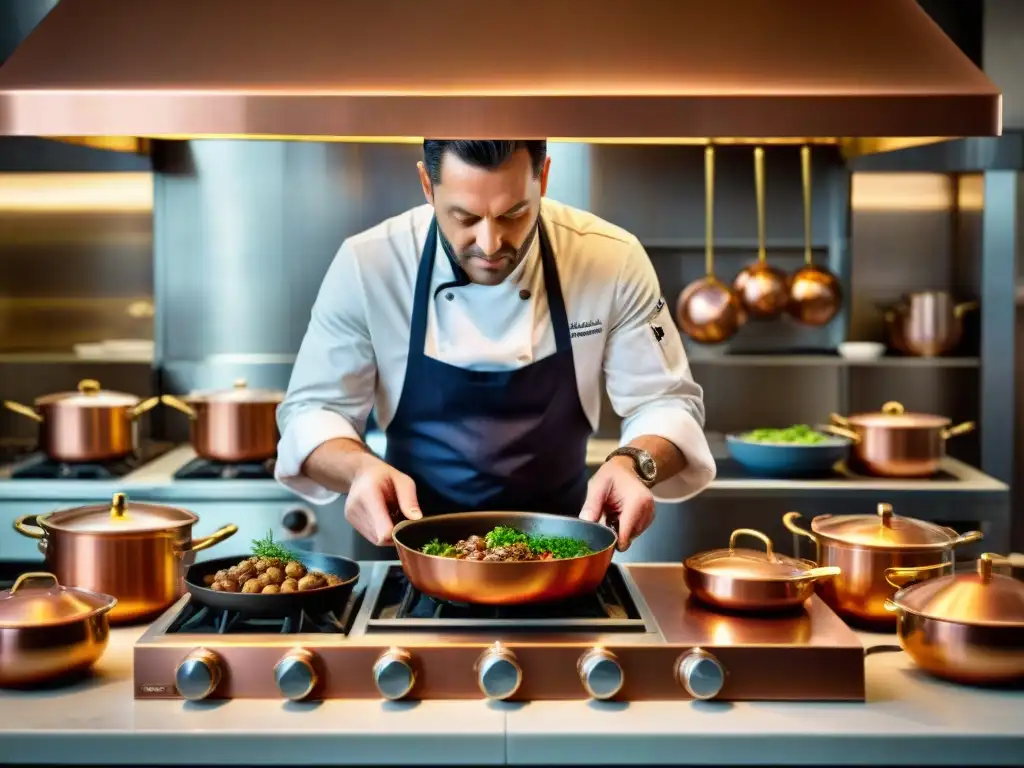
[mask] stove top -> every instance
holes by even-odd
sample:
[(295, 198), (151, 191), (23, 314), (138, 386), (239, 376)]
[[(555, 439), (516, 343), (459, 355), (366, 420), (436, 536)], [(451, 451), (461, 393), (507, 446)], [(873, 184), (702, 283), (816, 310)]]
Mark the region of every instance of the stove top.
[(5, 474), (12, 480), (29, 479), (107, 480), (124, 477), (142, 466), (158, 458), (174, 448), (174, 444), (154, 441), (142, 441), (136, 454), (116, 460), (101, 462), (73, 463), (57, 461), (40, 452), (36, 451), (16, 460), (6, 468)]
[(273, 479), (274, 473), (275, 460), (271, 459), (261, 462), (227, 463), (213, 461), (201, 458), (196, 458), (186, 464), (174, 473), (174, 479), (256, 479), (260, 480)]
[(696, 603), (686, 592), (681, 564), (613, 565), (596, 594), (562, 604), (497, 608), (442, 602), (416, 591), (395, 562), (364, 563), (360, 581), (345, 608), (326, 616), (294, 616), (271, 620), (248, 619), (192, 605), (185, 595), (146, 631), (135, 646), (135, 698), (366, 699), (568, 699), (675, 700), (699, 697), (735, 700), (864, 700), (864, 651), (858, 637), (815, 596), (798, 613), (771, 617), (744, 617), (717, 613)]

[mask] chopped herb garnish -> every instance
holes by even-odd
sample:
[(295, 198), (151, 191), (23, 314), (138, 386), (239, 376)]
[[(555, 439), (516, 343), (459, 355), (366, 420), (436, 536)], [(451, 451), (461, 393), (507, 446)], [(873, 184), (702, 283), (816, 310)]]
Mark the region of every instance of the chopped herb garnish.
[[(546, 559), (567, 559), (585, 556), (594, 553), (585, 541), (569, 537), (527, 534), (509, 526), (497, 526), (483, 537), (488, 550), (511, 547), (513, 545), (525, 544), (533, 555)], [(434, 539), (422, 547), (421, 551), (425, 554), (444, 557), (458, 557), (461, 553), (456, 546)]]
[(263, 539), (253, 540), (252, 545), (252, 551), (255, 556), (270, 559), (278, 559), (286, 562), (299, 560), (299, 556), (295, 553), (285, 548), (274, 542), (272, 528), (268, 532), (267, 537)]

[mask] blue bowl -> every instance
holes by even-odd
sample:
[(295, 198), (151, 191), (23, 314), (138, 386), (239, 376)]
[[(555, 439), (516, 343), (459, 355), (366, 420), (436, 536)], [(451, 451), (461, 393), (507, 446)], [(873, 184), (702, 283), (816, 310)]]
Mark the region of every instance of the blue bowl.
[(847, 460), (852, 441), (845, 437), (829, 436), (821, 442), (809, 445), (799, 444), (753, 442), (746, 440), (739, 434), (726, 435), (727, 450), (733, 459), (751, 473), (759, 476), (784, 479), (818, 477), (831, 474), (836, 463)]

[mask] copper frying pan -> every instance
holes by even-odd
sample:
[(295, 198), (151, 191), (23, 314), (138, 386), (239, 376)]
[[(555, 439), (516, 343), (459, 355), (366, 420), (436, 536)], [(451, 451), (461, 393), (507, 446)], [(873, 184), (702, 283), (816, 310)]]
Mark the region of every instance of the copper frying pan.
[[(531, 512), (498, 511), (455, 513), (399, 522), (391, 533), (403, 568), (410, 582), (423, 593), (446, 601), (490, 605), (505, 605), (561, 601), (595, 591), (603, 580), (614, 554), (617, 536), (613, 528), (573, 517)], [(571, 537), (585, 541), (593, 553), (587, 556), (569, 559), (516, 562), (494, 562), (466, 560), (423, 554), (422, 547), (433, 539), (452, 544), (473, 535), (483, 536), (497, 526), (508, 526), (528, 534)]]

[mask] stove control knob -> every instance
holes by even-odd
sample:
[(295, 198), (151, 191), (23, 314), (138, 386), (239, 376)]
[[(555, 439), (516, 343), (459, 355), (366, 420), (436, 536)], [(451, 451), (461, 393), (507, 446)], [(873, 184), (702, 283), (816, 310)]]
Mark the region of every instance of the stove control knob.
[(476, 666), (479, 688), (488, 699), (502, 700), (507, 699), (516, 693), (522, 683), (522, 671), (513, 652), (500, 643), (495, 644), (481, 655)]
[(290, 534), (297, 535), (306, 532), (310, 529), (313, 524), (313, 515), (306, 509), (299, 508), (290, 510), (282, 516), (282, 525)]
[(282, 695), (293, 701), (300, 701), (310, 696), (319, 680), (314, 654), (302, 649), (296, 649), (288, 653), (278, 661), (274, 668), (274, 678), (277, 686)]
[(602, 648), (594, 648), (581, 655), (577, 665), (577, 670), (584, 688), (591, 697), (599, 700), (612, 699), (621, 689), (624, 682), (624, 673), (616, 657), (613, 653)]
[(213, 652), (203, 648), (198, 648), (185, 657), (178, 665), (175, 672), (175, 685), (180, 695), (187, 700), (195, 701), (204, 699), (214, 693), (222, 679), (222, 672), (219, 658)]
[(682, 656), (677, 665), (676, 673), (678, 681), (694, 699), (703, 700), (713, 699), (719, 694), (725, 683), (726, 673), (725, 669), (718, 659), (710, 653), (699, 648), (695, 648)]
[(415, 683), (416, 677), (413, 668), (410, 654), (402, 649), (391, 648), (377, 659), (373, 667), (373, 675), (376, 686), (383, 697), (389, 700), (400, 700), (410, 693)]

